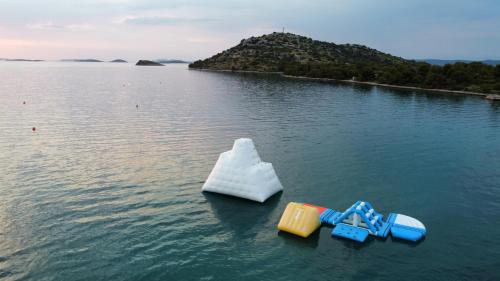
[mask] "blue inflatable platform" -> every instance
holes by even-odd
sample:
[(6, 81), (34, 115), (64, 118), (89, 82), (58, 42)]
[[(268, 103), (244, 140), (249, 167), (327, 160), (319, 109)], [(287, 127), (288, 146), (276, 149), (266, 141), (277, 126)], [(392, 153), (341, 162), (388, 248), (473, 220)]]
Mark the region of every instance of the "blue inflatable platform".
[(354, 240), (360, 242), (364, 242), (368, 235), (369, 235), (369, 231), (365, 229), (341, 223), (336, 226), (332, 231), (332, 236), (335, 236), (349, 239)]
[(346, 238), (360, 242), (364, 242), (369, 234), (377, 237), (386, 238), (390, 233), (395, 238), (416, 242), (423, 238), (426, 234), (426, 228), (421, 222), (414, 218), (405, 215), (392, 213), (391, 212), (385, 220), (383, 215), (377, 212), (369, 202), (358, 201), (345, 211), (341, 212), (330, 209), (309, 204), (304, 204), (309, 206), (314, 207), (319, 211), (321, 223), (334, 226), (332, 232), (332, 236)]

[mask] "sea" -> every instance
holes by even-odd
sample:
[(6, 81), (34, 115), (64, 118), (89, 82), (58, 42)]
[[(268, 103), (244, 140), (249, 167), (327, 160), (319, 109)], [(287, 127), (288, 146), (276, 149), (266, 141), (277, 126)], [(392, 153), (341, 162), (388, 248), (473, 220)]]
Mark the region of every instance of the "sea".
[[(410, 280), (500, 280), (500, 143), (500, 104), (477, 97), (349, 84), (289, 79), (271, 74), (230, 73), (189, 70), (185, 64), (154, 67), (114, 63), (38, 62), (0, 62), (0, 280)], [(382, 239), (370, 237), (363, 243), (331, 237), (332, 227), (324, 226), (306, 239), (278, 231), (277, 224), (288, 202), (304, 202), (343, 211), (359, 200), (369, 201), (378, 212), (387, 216), (391, 212), (413, 216), (425, 224), (428, 235), (419, 243), (409, 243), (393, 238)], [(252, 138), (262, 160), (271, 163), (285, 189), (262, 204), (229, 196), (202, 192), (201, 187), (221, 153), (231, 149), (234, 139)]]

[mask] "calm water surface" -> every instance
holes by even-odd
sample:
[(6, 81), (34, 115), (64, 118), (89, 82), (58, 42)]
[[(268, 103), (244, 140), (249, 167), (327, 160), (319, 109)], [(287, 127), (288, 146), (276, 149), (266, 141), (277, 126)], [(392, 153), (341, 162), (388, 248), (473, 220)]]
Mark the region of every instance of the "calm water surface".
[[(0, 279), (7, 280), (412, 280), (500, 280), (500, 105), (478, 98), (400, 91), (369, 87), (288, 80), (273, 76), (188, 71), (186, 66), (136, 67), (130, 64), (66, 63), (22, 63), (0, 62)], [(363, 245), (330, 237), (331, 228), (325, 227), (306, 240), (277, 232), (276, 225), (288, 201), (308, 202), (343, 210), (359, 199), (370, 201), (380, 213), (398, 212), (419, 218), (428, 227), (428, 238), (416, 245), (393, 240), (370, 239)], [(263, 205), (230, 197), (201, 193), (200, 189), (220, 153), (230, 149), (234, 138), (252, 137), (264, 161), (272, 162), (285, 188), (284, 192), (273, 197)]]

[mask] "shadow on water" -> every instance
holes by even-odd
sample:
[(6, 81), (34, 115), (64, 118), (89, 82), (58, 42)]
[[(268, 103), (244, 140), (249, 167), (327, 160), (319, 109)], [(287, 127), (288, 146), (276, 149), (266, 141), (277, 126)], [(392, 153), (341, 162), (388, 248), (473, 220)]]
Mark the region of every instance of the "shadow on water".
[(306, 238), (300, 237), (296, 235), (282, 231), (278, 231), (278, 237), (282, 238), (282, 239), (286, 245), (287, 244), (298, 247), (317, 248), (319, 244), (319, 240), (321, 231), (320, 227), (319, 229), (313, 232), (310, 236)]
[(422, 90), (408, 89), (403, 88), (399, 89), (382, 88), (384, 93), (403, 98), (413, 98), (413, 96), (416, 100), (427, 101), (443, 101), (457, 103), (463, 103), (467, 98), (474, 97), (472, 96), (465, 95), (459, 94), (447, 93), (427, 91)]
[(282, 191), (272, 196), (263, 203), (253, 201), (232, 196), (207, 192), (202, 192), (208, 202), (214, 214), (222, 226), (230, 229), (236, 233), (253, 233), (255, 236), (259, 231), (248, 231), (254, 228), (260, 229), (268, 220), (270, 215), (277, 206), (282, 195)]
[[(411, 98), (424, 99), (428, 101), (435, 101), (444, 100), (456, 103), (462, 103), (468, 98), (474, 97), (474, 96), (444, 92), (424, 90), (400, 88), (394, 88), (381, 86), (362, 84), (354, 84), (349, 82), (322, 80), (312, 80), (290, 77), (285, 79), (279, 73), (231, 72), (211, 72), (215, 74), (228, 77), (232, 76), (238, 78), (245, 83), (249, 84), (266, 81), (271, 83), (297, 83), (297, 85), (325, 84), (346, 87), (350, 87), (358, 93), (371, 93), (378, 90), (397, 96), (405, 98)], [(494, 102), (493, 104), (494, 109), (498, 109)], [(478, 99), (483, 97), (477, 96)]]
[(344, 247), (348, 249), (350, 249), (358, 251), (366, 248), (376, 243), (385, 242), (380, 239), (377, 238), (370, 235), (368, 236), (364, 242), (360, 242), (345, 238), (332, 236), (331, 233), (333, 229), (334, 228), (328, 228), (328, 234), (329, 238), (339, 243)]
[(351, 87), (359, 93), (365, 93), (370, 94), (368, 93), (373, 93), (373, 91), (374, 87), (370, 85), (358, 84), (352, 84)]
[(425, 236), (420, 240), (416, 242), (409, 241), (395, 238), (390, 235), (385, 238), (377, 237), (369, 235), (363, 243), (359, 242), (348, 239), (337, 237), (330, 237), (333, 239), (337, 239), (342, 242), (343, 246), (350, 249), (359, 250), (366, 248), (377, 243), (394, 243), (406, 245), (409, 247), (414, 248), (424, 242), (426, 238)]
[(351, 88), (361, 93), (371, 93), (375, 86), (363, 84), (354, 84), (349, 82), (328, 80), (312, 79), (306, 79), (299, 77), (284, 77), (279, 73), (240, 72), (236, 71), (233, 72), (229, 71), (225, 72), (221, 72), (213, 71), (212, 74), (227, 77), (232, 77), (237, 79), (241, 82), (247, 84), (251, 84), (255, 85), (256, 82), (260, 83), (265, 82), (272, 84), (277, 84), (284, 85), (288, 83), (301, 87), (321, 84), (342, 87)]
[(468, 96), (459, 94), (448, 93), (430, 92), (415, 92), (415, 94), (426, 98), (427, 101), (440, 101), (442, 100), (447, 102), (462, 103), (468, 98), (472, 96)]
[(498, 112), (500, 109), (500, 102), (498, 101), (489, 101), (490, 105), (490, 107), (491, 107), (493, 111)]
[(415, 248), (416, 247), (422, 243), (426, 240), (426, 236), (425, 236), (420, 240), (416, 242), (409, 241), (396, 238), (395, 238), (391, 236), (387, 239), (389, 240), (393, 243), (396, 243), (406, 245), (411, 248)]
[[(359, 251), (369, 247), (378, 243), (391, 243), (391, 242), (404, 244), (410, 247), (416, 247), (425, 240), (425, 238), (417, 242), (412, 242), (394, 238), (380, 238), (369, 235), (364, 242), (360, 242), (340, 237), (335, 237), (331, 235), (333, 228), (326, 226), (322, 226), (307, 238), (303, 238), (283, 231), (279, 231), (278, 235), (286, 244), (299, 247), (317, 248), (321, 243), (323, 247), (332, 247), (331, 243), (339, 244), (348, 249)], [(323, 236), (324, 239), (320, 241), (320, 236)]]
[(283, 80), (283, 79), (279, 73), (269, 73), (261, 72), (263, 73), (255, 72), (248, 72), (228, 71), (208, 71), (206, 72), (211, 74), (211, 75), (223, 77), (239, 78), (240, 80), (246, 82), (244, 83), (251, 82), (259, 82), (262, 80), (273, 80), (278, 81)]

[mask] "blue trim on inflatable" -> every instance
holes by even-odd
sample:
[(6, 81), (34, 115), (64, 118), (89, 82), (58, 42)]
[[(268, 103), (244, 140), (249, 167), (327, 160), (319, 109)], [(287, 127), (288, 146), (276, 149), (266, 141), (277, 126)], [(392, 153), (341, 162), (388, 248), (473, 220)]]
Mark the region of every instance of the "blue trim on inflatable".
[(426, 232), (424, 229), (407, 226), (403, 225), (395, 224), (391, 227), (391, 233), (393, 237), (401, 239), (415, 242), (419, 240), (425, 236)]
[(334, 220), (342, 214), (342, 213), (336, 211), (331, 209), (327, 209), (320, 215), (320, 219), (321, 223), (324, 223), (330, 225), (335, 225), (334, 221), (336, 221)]
[(396, 219), (397, 215), (398, 214), (392, 213), (390, 213), (387, 219), (387, 223), (390, 224), (391, 224), (391, 226), (393, 225)]
[(397, 214), (393, 213), (390, 213), (388, 216), (387, 220), (384, 224), (380, 231), (378, 236), (385, 238), (388, 236), (396, 218)]
[(369, 230), (361, 228), (341, 223), (336, 226), (332, 231), (332, 236), (340, 237), (349, 239), (360, 242), (364, 242), (369, 234)]

